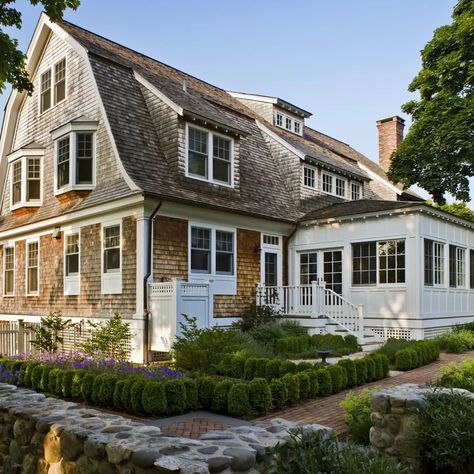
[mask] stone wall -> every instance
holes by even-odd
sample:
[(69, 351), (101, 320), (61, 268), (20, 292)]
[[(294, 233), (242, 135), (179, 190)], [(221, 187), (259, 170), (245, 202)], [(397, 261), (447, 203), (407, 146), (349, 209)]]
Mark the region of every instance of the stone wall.
[[(196, 440), (164, 434), (159, 428), (73, 403), (46, 397), (42, 394), (5, 384), (0, 384), (0, 472), (32, 474), (61, 473), (101, 474), (116, 473), (144, 474), (150, 473), (203, 474), (211, 472), (240, 473), (257, 473), (262, 462), (268, 458), (268, 449), (287, 439), (287, 430), (297, 425), (278, 419), (249, 426), (235, 427), (222, 432), (209, 432)], [(325, 436), (333, 436), (332, 430), (319, 425), (305, 425), (302, 429), (306, 432), (320, 432)]]
[[(399, 386), (385, 389), (372, 395), (371, 403), (372, 409), (371, 419), (373, 426), (370, 431), (370, 442), (380, 451), (401, 461), (409, 467), (412, 472), (421, 472), (420, 443), (420, 423), (417, 412), (425, 406), (427, 393), (433, 389), (423, 385), (409, 384), (404, 384)], [(474, 400), (474, 393), (459, 389), (453, 390), (464, 394)], [(445, 391), (452, 394), (452, 389), (437, 388), (441, 391)]]

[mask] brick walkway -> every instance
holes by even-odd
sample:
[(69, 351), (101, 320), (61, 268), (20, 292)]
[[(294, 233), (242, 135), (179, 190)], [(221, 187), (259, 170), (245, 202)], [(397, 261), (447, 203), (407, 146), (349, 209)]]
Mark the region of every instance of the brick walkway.
[[(339, 434), (343, 434), (346, 430), (344, 419), (344, 413), (339, 404), (349, 390), (345, 390), (334, 395), (305, 402), (291, 408), (275, 412), (258, 419), (262, 420), (276, 418), (283, 418), (290, 421), (301, 423), (316, 423), (331, 427)], [(424, 384), (437, 381), (440, 367), (450, 362), (462, 360), (466, 358), (474, 358), (474, 351), (462, 354), (441, 354), (439, 361), (389, 378), (353, 389), (356, 393), (368, 387), (399, 385), (405, 383), (411, 383)], [(214, 420), (211, 414), (209, 418), (201, 416), (184, 421), (160, 426), (163, 432), (185, 437), (196, 438), (209, 431), (218, 431), (228, 429), (230, 425)]]

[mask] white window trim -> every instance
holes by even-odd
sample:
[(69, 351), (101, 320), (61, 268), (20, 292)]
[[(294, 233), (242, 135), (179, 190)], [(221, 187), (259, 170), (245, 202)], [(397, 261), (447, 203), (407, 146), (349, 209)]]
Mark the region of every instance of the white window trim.
[[(123, 289), (122, 286), (123, 260), (123, 237), (122, 233), (123, 229), (122, 223), (122, 219), (117, 219), (113, 220), (102, 222), (101, 229), (101, 294), (122, 294)], [(106, 227), (118, 226), (119, 226), (120, 238), (120, 268), (118, 272), (105, 273), (104, 268), (104, 255), (105, 245), (104, 232)]]
[[(31, 239), (26, 239), (25, 244), (25, 292), (26, 296), (39, 296), (40, 292), (40, 259), (41, 255), (40, 244), (40, 238), (29, 238)], [(37, 268), (38, 290), (34, 292), (30, 292), (28, 286), (28, 246), (33, 243), (37, 243), (38, 252), (37, 259), (38, 263)]]
[[(274, 116), (273, 121), (274, 125), (282, 129), (296, 134), (303, 137), (304, 120), (298, 119), (293, 116), (284, 113), (279, 110), (274, 112)], [(280, 126), (277, 122), (277, 115), (280, 115), (282, 118), (282, 123)], [(295, 123), (298, 123), (300, 127), (300, 131), (296, 131)], [(286, 124), (287, 120), (290, 120), (290, 128), (287, 128)]]
[[(91, 190), (95, 188), (96, 184), (96, 136), (97, 126), (96, 122), (87, 122), (85, 123), (69, 124), (53, 132), (52, 137), (54, 141), (54, 195), (56, 196), (74, 190)], [(75, 184), (76, 180), (76, 163), (77, 159), (76, 155), (77, 143), (77, 133), (92, 133), (92, 184)], [(69, 136), (69, 184), (58, 188), (58, 142)]]
[[(320, 189), (323, 193), (337, 197), (341, 199), (351, 200), (348, 194), (348, 184), (349, 180), (346, 178), (334, 173), (329, 172), (325, 170), (321, 170), (320, 185)], [(332, 190), (331, 192), (323, 190), (323, 177), (324, 175), (332, 177)], [(345, 195), (343, 196), (336, 194), (336, 179), (340, 180), (344, 182)]]
[[(40, 207), (43, 202), (43, 165), (44, 149), (21, 149), (16, 152), (8, 156), (10, 188), (10, 210), (13, 210), (25, 207)], [(26, 197), (27, 191), (27, 183), (28, 161), (29, 158), (40, 158), (40, 199), (27, 201)], [(13, 171), (14, 163), (19, 161), (21, 161), (21, 200), (13, 205)]]
[[(237, 229), (233, 227), (229, 227), (225, 225), (212, 225), (200, 222), (188, 222), (188, 271), (191, 278), (209, 278), (213, 277), (222, 280), (227, 280), (231, 281), (236, 280), (237, 276)], [(210, 251), (211, 255), (211, 264), (210, 273), (207, 273), (192, 271), (191, 266), (191, 254), (192, 232), (193, 227), (201, 228), (210, 230), (211, 238), (211, 247)], [(233, 274), (216, 273), (216, 231), (221, 231), (233, 233)]]
[[(317, 167), (312, 166), (305, 164), (304, 163), (303, 168), (302, 181), (303, 187), (309, 189), (313, 190), (317, 190), (318, 188), (318, 171)], [(305, 184), (305, 168), (314, 172), (314, 186), (309, 186)]]
[[(63, 232), (63, 238), (64, 241), (63, 246), (63, 264), (64, 286), (64, 295), (69, 295), (71, 296), (76, 295), (80, 295), (81, 267), (81, 237), (80, 228), (75, 228)], [(78, 259), (78, 268), (79, 270), (77, 275), (66, 275), (66, 261), (67, 241), (67, 237), (74, 234), (78, 234), (78, 246), (79, 250)]]
[[(447, 249), (447, 289), (451, 291), (454, 290), (469, 290), (469, 281), (470, 277), (469, 270), (469, 261), (468, 259), (469, 255), (468, 248), (464, 246), (453, 243), (448, 243), (446, 247)], [(450, 246), (455, 247), (456, 251), (456, 256), (455, 260), (456, 264), (455, 272), (456, 278), (456, 286), (451, 286), (450, 283), (451, 272), (450, 271)], [(457, 285), (458, 271), (458, 250), (462, 250), (464, 257), (464, 285)]]
[[(3, 247), (3, 293), (3, 297), (6, 298), (11, 298), (15, 296), (15, 291), (16, 267), (15, 263), (16, 255), (15, 243), (10, 243), (12, 244), (5, 244)], [(11, 293), (6, 294), (5, 289), (5, 282), (6, 284), (5, 275), (6, 268), (5, 261), (5, 249), (7, 249), (8, 248), (12, 248), (13, 250), (13, 292)]]
[[(232, 137), (186, 122), (185, 153), (185, 176), (197, 180), (214, 184), (221, 186), (232, 188), (234, 187), (234, 163), (235, 159), (234, 154), (235, 147), (234, 146), (234, 140)], [(208, 178), (207, 178), (189, 173), (189, 126), (207, 133), (208, 135), (208, 155), (207, 153)], [(213, 136), (215, 135), (230, 141), (230, 184), (217, 180), (213, 179)]]
[[(58, 60), (51, 66), (46, 67), (41, 70), (38, 74), (38, 116), (41, 116), (49, 111), (53, 109), (58, 105), (62, 103), (67, 99), (68, 95), (69, 62), (66, 55)], [(55, 66), (63, 60), (65, 60), (66, 65), (65, 72), (65, 97), (60, 101), (55, 103)], [(41, 81), (42, 75), (48, 71), (48, 69), (51, 73), (51, 86), (50, 107), (41, 112)]]
[[(348, 199), (354, 201), (363, 199), (363, 184), (359, 182), (350, 180), (348, 184), (349, 189), (348, 192), (349, 193)], [(352, 193), (353, 195), (352, 188), (353, 186), (357, 186), (359, 189), (359, 196), (357, 199), (353, 199)]]
[[(283, 254), (282, 250), (283, 246), (283, 236), (278, 234), (274, 234), (267, 232), (261, 232), (260, 259), (260, 266), (261, 284), (265, 284), (265, 254), (268, 250), (269, 253), (277, 253), (277, 286), (282, 286), (283, 276), (283, 260), (282, 262)], [(279, 238), (279, 244), (277, 245), (269, 244), (264, 242), (264, 235), (266, 235)]]

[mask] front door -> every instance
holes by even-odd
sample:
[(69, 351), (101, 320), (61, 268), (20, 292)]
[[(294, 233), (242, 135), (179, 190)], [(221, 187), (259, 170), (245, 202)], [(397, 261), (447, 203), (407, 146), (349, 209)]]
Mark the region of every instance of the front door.
[(263, 234), (261, 242), (261, 283), (267, 286), (282, 286), (282, 237), (280, 236), (268, 234)]

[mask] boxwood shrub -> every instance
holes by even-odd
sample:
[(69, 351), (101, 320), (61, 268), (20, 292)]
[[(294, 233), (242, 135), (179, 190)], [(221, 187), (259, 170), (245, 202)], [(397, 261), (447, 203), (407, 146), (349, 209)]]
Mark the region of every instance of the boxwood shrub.
[(244, 366), (244, 379), (248, 380), (252, 380), (253, 379), (255, 375), (256, 365), (258, 359), (255, 357), (250, 357), (246, 359)]
[(130, 394), (131, 396), (131, 411), (138, 414), (144, 413), (144, 410), (142, 402), (142, 394), (145, 384), (145, 379), (138, 377), (131, 386)]
[(280, 377), (281, 377), (287, 374), (293, 374), (296, 370), (296, 364), (288, 360), (285, 360), (281, 363), (280, 368)]
[(57, 383), (58, 377), (60, 373), (60, 369), (58, 368), (53, 368), (53, 369), (49, 371), (48, 378), (48, 382), (46, 391), (51, 394), (56, 395), (57, 393)]
[(81, 395), (82, 399), (89, 403), (93, 402), (92, 401), (92, 395), (94, 382), (97, 377), (97, 374), (95, 373), (90, 372), (86, 372), (82, 378), (81, 381)]
[(186, 410), (195, 410), (199, 408), (199, 399), (198, 384), (195, 379), (187, 378), (182, 378), (184, 385), (185, 383), (186, 395)]
[(413, 369), (417, 365), (418, 359), (417, 353), (412, 349), (408, 348), (400, 350), (396, 353), (395, 362), (396, 369), (399, 370), (404, 371)]
[(235, 383), (229, 391), (228, 398), (228, 405), (227, 410), (230, 415), (240, 417), (247, 416), (251, 413), (251, 408), (249, 400), (249, 391), (248, 384), (244, 383)]
[(287, 402), (292, 406), (300, 400), (300, 394), (299, 381), (294, 374), (286, 374), (281, 379), (287, 388), (288, 394)]
[(357, 376), (356, 367), (354, 361), (349, 359), (343, 359), (337, 363), (344, 368), (346, 372), (347, 381), (345, 386), (350, 388), (353, 387), (357, 385)]
[(84, 370), (75, 370), (74, 373), (72, 381), (71, 393), (71, 397), (74, 399), (82, 399), (82, 380), (84, 376), (88, 373)]
[(333, 390), (332, 385), (332, 380), (331, 376), (329, 372), (325, 367), (324, 369), (320, 369), (316, 370), (316, 374), (318, 379), (319, 393), (322, 396), (331, 394)]
[(372, 358), (368, 357), (364, 357), (364, 360), (366, 364), (367, 370), (367, 381), (370, 382), (376, 380), (376, 364), (374, 360)]
[(309, 377), (308, 377), (307, 373), (303, 372), (299, 372), (295, 374), (295, 376), (298, 382), (300, 395), (300, 399), (304, 400), (309, 398), (311, 393), (311, 389)]
[(67, 370), (63, 370), (61, 375), (60, 382), (60, 387), (61, 395), (65, 398), (71, 398), (72, 396), (72, 389), (73, 379), (75, 372), (75, 370), (71, 369), (65, 369)]
[(32, 377), (33, 369), (39, 365), (39, 363), (37, 362), (29, 362), (26, 366), (24, 373), (23, 385), (28, 388), (32, 388)]
[(357, 385), (361, 385), (367, 382), (368, 378), (367, 365), (365, 360), (363, 359), (356, 359), (354, 362), (356, 373)]
[[(186, 408), (186, 388), (184, 382), (178, 379), (176, 380), (171, 380), (164, 382), (167, 406), (167, 410), (168, 414), (173, 415), (179, 415), (185, 412)], [(143, 404), (142, 409), (143, 411)], [(133, 393), (133, 387), (132, 390)]]
[(221, 413), (226, 413), (228, 404), (228, 395), (230, 390), (232, 386), (235, 382), (231, 380), (221, 380), (215, 385), (213, 397), (211, 407), (212, 410)]
[(200, 377), (198, 384), (199, 402), (201, 406), (205, 409), (209, 409), (211, 407), (214, 393), (214, 390), (217, 383), (216, 379), (212, 377), (208, 376)]
[(132, 409), (132, 403), (131, 390), (133, 385), (137, 379), (137, 376), (135, 376), (131, 375), (126, 378), (122, 389), (121, 398), (121, 404), (124, 410), (127, 411), (131, 411)]
[(113, 406), (117, 409), (121, 410), (125, 407), (122, 406), (122, 393), (124, 385), (126, 380), (124, 379), (118, 379), (115, 385), (113, 397)]
[(34, 367), (33, 367), (31, 375), (31, 387), (34, 389), (41, 389), (41, 381), (44, 365), (40, 364), (39, 364)]
[(272, 396), (272, 404), (273, 408), (277, 409), (282, 408), (286, 405), (288, 397), (288, 391), (285, 383), (280, 379), (273, 379), (270, 383), (270, 388)]
[(264, 378), (266, 374), (266, 366), (268, 362), (268, 359), (264, 358), (260, 358), (256, 361), (254, 378)]
[(319, 389), (318, 376), (315, 370), (310, 369), (306, 371), (303, 373), (307, 374), (310, 386), (310, 393), (309, 398), (315, 398), (317, 397), (319, 393)]
[(337, 365), (330, 365), (327, 370), (331, 378), (332, 393), (336, 393), (340, 391), (344, 388), (343, 381), (344, 374), (343, 371), (344, 370), (341, 366)]
[(267, 362), (265, 370), (265, 378), (270, 381), (274, 379), (279, 378), (280, 374), (280, 369), (282, 362), (280, 359), (271, 359)]
[(245, 361), (246, 361), (245, 357), (239, 354), (235, 354), (232, 358), (230, 362), (231, 372), (231, 376), (234, 378), (242, 379), (244, 375), (244, 369)]
[(265, 413), (271, 408), (272, 404), (272, 393), (268, 383), (266, 379), (262, 378), (255, 378), (249, 382), (248, 391), (249, 389), (249, 401), (250, 405), (253, 409), (259, 413)]
[(149, 415), (156, 416), (164, 415), (168, 413), (167, 401), (164, 383), (156, 381), (146, 381), (142, 393), (142, 405), (145, 413)]
[(40, 390), (47, 392), (49, 387), (49, 374), (54, 368), (53, 366), (47, 365), (43, 365), (42, 368), (42, 372), (39, 386)]
[(99, 384), (97, 399), (98, 397), (98, 405), (106, 407), (113, 407), (115, 386), (118, 380), (118, 376), (114, 374), (104, 374), (104, 377), (102, 377), (100, 385)]

